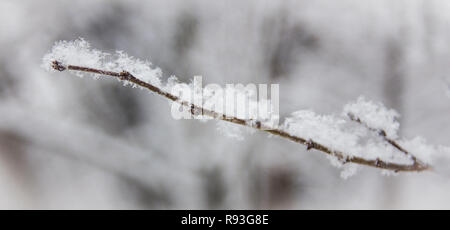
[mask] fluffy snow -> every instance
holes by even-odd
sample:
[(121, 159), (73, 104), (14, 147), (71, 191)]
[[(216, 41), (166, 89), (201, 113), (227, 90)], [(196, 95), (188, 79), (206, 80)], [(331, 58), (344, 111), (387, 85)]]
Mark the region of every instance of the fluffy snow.
[(350, 163), (343, 166), (343, 170), (341, 171), (340, 175), (343, 179), (347, 179), (352, 176), (356, 174), (361, 168), (361, 166), (356, 164)]
[[(55, 71), (52, 67), (52, 62), (56, 60), (64, 65), (74, 65), (119, 72), (125, 70), (136, 76), (139, 76), (139, 79), (152, 84), (158, 87), (162, 87), (160, 78), (163, 72), (158, 68), (152, 68), (152, 64), (150, 62), (141, 60), (128, 55), (121, 51), (117, 51), (113, 54), (104, 52), (91, 48), (90, 43), (81, 38), (71, 41), (60, 41), (56, 42), (51, 51), (44, 56), (42, 60), (42, 67), (49, 71)], [(87, 73), (76, 71), (75, 74), (81, 77), (88, 74)]]
[(343, 112), (344, 115), (350, 115), (360, 119), (363, 123), (372, 128), (385, 131), (387, 137), (394, 139), (398, 137), (399, 124), (396, 119), (400, 116), (396, 111), (392, 109), (388, 109), (380, 103), (376, 103), (365, 99), (364, 97), (360, 96), (357, 101), (345, 105)]
[(332, 115), (317, 115), (312, 111), (306, 110), (302, 110), (292, 113), (292, 116), (286, 119), (282, 128), (290, 133), (308, 140), (310, 139), (322, 144), (326, 145), (335, 150), (344, 150), (357, 145), (361, 135), (364, 135), (364, 129), (359, 129), (352, 132), (347, 132), (345, 126), (347, 122), (343, 119)]
[(406, 140), (406, 139), (398, 141), (398, 143), (406, 149), (410, 151), (411, 154), (425, 163), (429, 164), (433, 163), (433, 154), (437, 152), (437, 148), (433, 146), (426, 143), (426, 140), (422, 137), (418, 136), (410, 140)]
[[(341, 153), (346, 157), (361, 157), (365, 159), (372, 160), (378, 159), (386, 162), (402, 164), (412, 164), (413, 162), (410, 157), (399, 151), (389, 144), (376, 133), (368, 129), (364, 126), (356, 122), (349, 120), (346, 116), (328, 115), (318, 115), (312, 111), (306, 110), (302, 110), (293, 113), (291, 117), (287, 118), (281, 128), (289, 133), (308, 140), (312, 140), (327, 147), (333, 151), (337, 151)], [(352, 175), (357, 171), (357, 167), (352, 167), (343, 165), (332, 156), (329, 156), (332, 164), (340, 168), (344, 166), (344, 170), (341, 175), (346, 178)], [(377, 117), (365, 117), (371, 120), (377, 120)], [(372, 116), (376, 116), (378, 114), (372, 114)]]
[(227, 137), (232, 138), (239, 141), (243, 141), (244, 139), (244, 135), (242, 127), (239, 126), (235, 124), (223, 121), (218, 121), (217, 124), (217, 128), (218, 132)]

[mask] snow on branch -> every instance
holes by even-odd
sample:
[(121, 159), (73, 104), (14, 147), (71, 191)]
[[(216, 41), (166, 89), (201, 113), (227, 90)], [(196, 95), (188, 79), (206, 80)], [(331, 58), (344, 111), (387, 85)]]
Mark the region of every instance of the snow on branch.
[[(118, 51), (113, 54), (105, 53), (91, 48), (88, 42), (82, 39), (72, 41), (62, 41), (55, 44), (51, 52), (45, 55), (43, 59), (43, 67), (50, 71), (62, 71), (69, 70), (79, 76), (90, 75), (97, 76), (102, 75), (116, 78), (127, 84), (149, 90), (171, 101), (187, 107), (193, 116), (197, 115), (199, 110), (203, 112), (203, 116), (258, 130), (305, 145), (308, 150), (313, 149), (328, 154), (333, 163), (340, 167), (347, 163), (353, 163), (353, 165), (363, 165), (393, 171), (421, 171), (430, 169), (431, 159), (429, 155), (433, 153), (434, 148), (426, 145), (422, 139), (405, 140), (398, 137), (399, 124), (396, 119), (399, 115), (393, 110), (387, 109), (381, 104), (366, 100), (362, 96), (354, 102), (345, 105), (342, 115), (318, 115), (311, 111), (303, 110), (295, 112), (280, 125), (273, 125), (259, 120), (230, 116), (170, 93), (170, 88), (177, 79), (172, 77), (166, 85), (160, 81), (162, 74), (159, 68), (153, 68), (150, 63), (129, 56), (123, 52)], [(404, 146), (411, 147), (408, 151)], [(350, 173), (355, 171), (352, 167)], [(348, 171), (343, 176), (348, 176)]]

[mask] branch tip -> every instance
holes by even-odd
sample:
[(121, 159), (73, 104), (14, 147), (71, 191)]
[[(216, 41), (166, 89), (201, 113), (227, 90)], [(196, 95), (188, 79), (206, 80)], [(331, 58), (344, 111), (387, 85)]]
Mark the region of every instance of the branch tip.
[(66, 68), (63, 64), (62, 66), (62, 63), (55, 60), (52, 62), (52, 68), (58, 71), (62, 71), (66, 70)]

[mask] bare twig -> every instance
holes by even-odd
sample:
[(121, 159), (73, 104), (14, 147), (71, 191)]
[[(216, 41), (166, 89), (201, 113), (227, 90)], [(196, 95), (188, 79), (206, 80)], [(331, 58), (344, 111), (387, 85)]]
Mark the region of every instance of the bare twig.
[[(264, 126), (259, 121), (253, 122), (235, 117), (230, 117), (226, 115), (210, 110), (204, 108), (188, 102), (180, 100), (180, 98), (176, 96), (164, 91), (157, 87), (149, 83), (143, 81), (135, 77), (130, 73), (126, 71), (116, 72), (102, 70), (86, 67), (70, 65), (65, 66), (56, 60), (52, 62), (52, 67), (56, 70), (60, 71), (69, 70), (79, 71), (92, 73), (119, 78), (121, 80), (128, 81), (145, 88), (170, 100), (181, 104), (181, 105), (189, 107), (192, 115), (195, 115), (195, 111), (202, 111), (203, 115), (240, 125), (250, 127), (302, 144), (306, 146), (307, 150), (314, 149), (336, 157), (339, 160), (344, 163), (352, 163), (374, 167), (394, 171), (421, 171), (429, 169), (429, 166), (414, 159), (413, 164), (408, 165), (386, 162), (379, 159), (374, 160), (370, 160), (354, 156), (350, 157), (339, 151), (333, 150), (323, 145), (312, 140), (308, 140), (291, 134), (283, 130)], [(256, 123), (256, 125), (249, 125), (252, 123)]]

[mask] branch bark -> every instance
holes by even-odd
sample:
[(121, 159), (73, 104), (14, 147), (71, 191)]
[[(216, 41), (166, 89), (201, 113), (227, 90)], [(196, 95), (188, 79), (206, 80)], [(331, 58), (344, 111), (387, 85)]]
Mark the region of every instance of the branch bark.
[[(413, 164), (409, 165), (386, 162), (379, 159), (373, 160), (365, 159), (361, 157), (349, 157), (342, 152), (334, 150), (315, 141), (296, 136), (278, 128), (266, 127), (258, 121), (254, 122), (248, 122), (251, 120), (246, 120), (235, 117), (229, 117), (224, 114), (209, 110), (188, 102), (180, 100), (177, 96), (171, 94), (153, 85), (143, 81), (137, 78), (127, 71), (117, 72), (96, 69), (87, 67), (71, 65), (64, 66), (56, 60), (52, 62), (52, 66), (55, 70), (62, 71), (66, 70), (79, 71), (103, 75), (117, 78), (121, 80), (131, 82), (149, 90), (172, 101), (179, 103), (190, 108), (191, 114), (195, 115), (197, 111), (202, 111), (203, 115), (228, 122), (257, 129), (304, 145), (307, 147), (307, 150), (314, 149), (327, 154), (334, 156), (343, 163), (353, 163), (382, 169), (391, 170), (396, 172), (403, 171), (421, 171), (429, 169), (431, 168), (429, 166), (413, 158)], [(400, 146), (399, 150), (408, 154), (406, 151), (402, 151)]]

